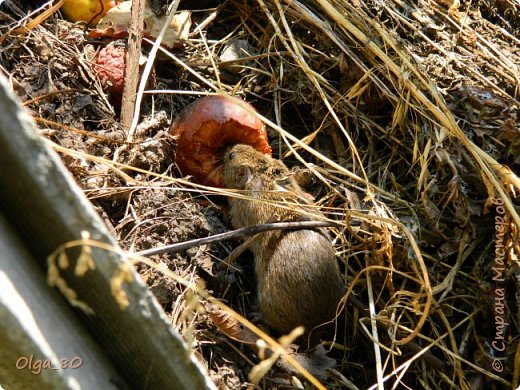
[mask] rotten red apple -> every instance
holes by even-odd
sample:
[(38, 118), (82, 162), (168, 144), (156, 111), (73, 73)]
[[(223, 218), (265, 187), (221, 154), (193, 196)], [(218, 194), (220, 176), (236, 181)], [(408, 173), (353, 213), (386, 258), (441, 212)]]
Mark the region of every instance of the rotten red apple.
[(126, 49), (117, 43), (112, 42), (101, 49), (94, 62), (94, 68), (99, 78), (104, 89), (108, 91), (113, 104), (120, 105), (123, 92), (124, 84), (125, 63)]
[(265, 126), (255, 113), (255, 109), (248, 103), (236, 98), (215, 95), (201, 98), (187, 106), (174, 121), (169, 132), (178, 137), (176, 153), (176, 161), (183, 174), (193, 176), (196, 182), (213, 186), (222, 186), (222, 158), (226, 148), (235, 144), (246, 144), (265, 154), (271, 155), (272, 151), (268, 143)]

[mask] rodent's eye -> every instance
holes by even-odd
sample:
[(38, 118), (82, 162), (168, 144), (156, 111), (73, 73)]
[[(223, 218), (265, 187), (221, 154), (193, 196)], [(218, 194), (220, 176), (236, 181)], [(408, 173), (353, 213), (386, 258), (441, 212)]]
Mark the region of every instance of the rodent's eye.
[(235, 158), (235, 152), (230, 152), (228, 155), (228, 159), (231, 160)]

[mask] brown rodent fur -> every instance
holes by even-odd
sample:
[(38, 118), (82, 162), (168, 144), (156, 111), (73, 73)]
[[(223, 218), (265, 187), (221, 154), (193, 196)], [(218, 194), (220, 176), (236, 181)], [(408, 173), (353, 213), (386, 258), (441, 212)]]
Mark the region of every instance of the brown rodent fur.
[[(333, 319), (344, 288), (335, 256), (335, 250), (325, 229), (304, 229), (285, 231), (275, 230), (262, 233), (252, 242), (251, 249), (255, 257), (255, 265), (260, 313), (264, 322), (269, 326), (284, 333), (288, 333), (298, 326), (304, 325), (309, 342), (308, 347), (314, 347), (319, 341), (323, 328), (315, 328)], [(241, 199), (233, 196), (229, 199), (231, 221), (236, 228), (269, 222), (307, 220), (314, 220), (319, 213), (310, 206), (304, 192), (291, 176), (290, 171), (282, 162), (259, 152), (247, 145), (235, 145), (225, 152), (223, 160), (223, 184), (228, 188), (243, 190), (242, 194), (253, 199)], [(266, 201), (285, 203), (291, 210), (267, 203)], [(307, 213), (302, 214), (297, 208)]]

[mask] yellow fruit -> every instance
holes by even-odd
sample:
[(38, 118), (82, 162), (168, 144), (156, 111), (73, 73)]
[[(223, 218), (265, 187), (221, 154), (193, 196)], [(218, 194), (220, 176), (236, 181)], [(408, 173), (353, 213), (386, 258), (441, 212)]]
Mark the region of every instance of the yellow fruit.
[(67, 19), (72, 22), (81, 21), (95, 25), (106, 13), (109, 9), (116, 5), (116, 1), (112, 0), (65, 0), (64, 4), (62, 5), (61, 10)]

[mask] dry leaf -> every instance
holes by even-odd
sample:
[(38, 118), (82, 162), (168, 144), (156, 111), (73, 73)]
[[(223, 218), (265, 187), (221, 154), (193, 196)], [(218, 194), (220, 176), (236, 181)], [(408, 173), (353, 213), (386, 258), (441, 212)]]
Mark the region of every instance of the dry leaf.
[(235, 318), (227, 312), (218, 308), (216, 305), (212, 305), (207, 308), (207, 310), (210, 316), (215, 325), (226, 335), (230, 338), (239, 342), (251, 345), (256, 345), (256, 343), (259, 338), (254, 332), (244, 326)]
[[(90, 38), (110, 37), (115, 38), (127, 37), (131, 21), (131, 1), (126, 1), (112, 8), (111, 8), (105, 16), (101, 19), (96, 28), (89, 33)], [(173, 19), (162, 40), (162, 44), (169, 48), (179, 45), (180, 41), (187, 40), (191, 24), (191, 11), (183, 11), (176, 14)], [(147, 4), (144, 11), (144, 27), (143, 32), (145, 36), (157, 38), (167, 18), (166, 16), (156, 16)]]

